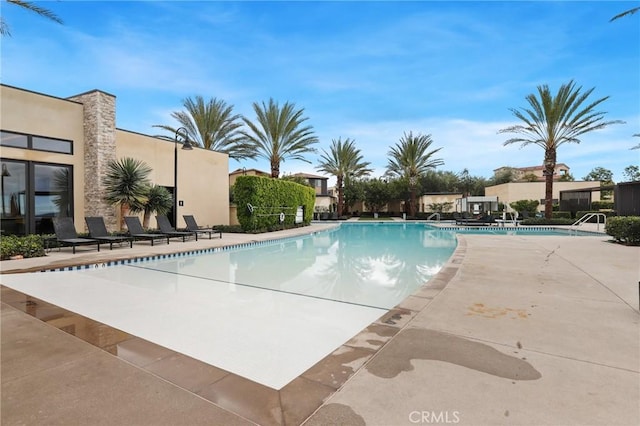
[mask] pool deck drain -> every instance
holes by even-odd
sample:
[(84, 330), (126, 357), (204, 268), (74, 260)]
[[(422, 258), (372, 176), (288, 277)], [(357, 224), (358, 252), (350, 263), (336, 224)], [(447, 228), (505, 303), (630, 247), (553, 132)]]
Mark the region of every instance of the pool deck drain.
[[(311, 369), (278, 392), (167, 350), (85, 320), (71, 321), (77, 328), (55, 329), (56, 320), (73, 315), (3, 287), (2, 296), (2, 424), (265, 424), (381, 424), (412, 424), (427, 417), (458, 419), (463, 424), (640, 424), (639, 386), (638, 292), (640, 248), (609, 244), (606, 237), (513, 237), (465, 235), (450, 262), (429, 283)], [(72, 255), (64, 250), (41, 260), (49, 265), (83, 261), (95, 263), (131, 253), (125, 249)], [(500, 376), (500, 360), (516, 358), (515, 366), (528, 364), (541, 375), (537, 380), (514, 380)], [(3, 271), (34, 267), (32, 259), (2, 262)], [(176, 251), (182, 242), (162, 247), (136, 247), (150, 255), (162, 250)], [(106, 348), (107, 352), (67, 334), (72, 332)], [(215, 244), (233, 243), (242, 237), (227, 234)], [(24, 312), (38, 316), (49, 323), (41, 322)], [(477, 361), (468, 352), (478, 352)]]

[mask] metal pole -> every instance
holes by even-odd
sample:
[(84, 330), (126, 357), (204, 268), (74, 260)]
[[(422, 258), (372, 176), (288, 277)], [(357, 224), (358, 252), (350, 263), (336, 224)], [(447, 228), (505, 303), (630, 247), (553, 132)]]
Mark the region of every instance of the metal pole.
[(178, 156), (177, 143), (178, 135), (180, 128), (176, 132), (174, 147), (174, 176), (173, 199), (173, 224), (174, 228), (177, 228), (177, 210), (178, 206), (177, 197), (177, 186), (178, 164)]
[(174, 176), (173, 199), (173, 225), (177, 230), (178, 206), (178, 193), (177, 189), (178, 183), (178, 138), (182, 130), (184, 138), (183, 145), (181, 149), (186, 150), (192, 150), (193, 148), (189, 141), (187, 128), (181, 127), (176, 130), (175, 136), (174, 147)]

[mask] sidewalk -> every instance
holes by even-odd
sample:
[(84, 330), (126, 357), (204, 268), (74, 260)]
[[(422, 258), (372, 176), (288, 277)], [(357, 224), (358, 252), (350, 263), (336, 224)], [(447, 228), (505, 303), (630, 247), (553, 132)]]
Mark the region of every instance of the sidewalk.
[(484, 235), (465, 235), (466, 253), (457, 273), (445, 288), (421, 312), (409, 314), (401, 330), (378, 354), (361, 369), (306, 422), (306, 426), (333, 424), (401, 425), (454, 423), (476, 425), (640, 425), (640, 344), (638, 304), (638, 283), (640, 279), (640, 248), (619, 246), (597, 237), (560, 238), (554, 237), (528, 237), (509, 238)]
[[(640, 274), (640, 247), (625, 247), (607, 242), (608, 237), (564, 237), (464, 235), (454, 256), (426, 286), (342, 347), (334, 359), (346, 377), (337, 381), (312, 370), (293, 382), (287, 393), (247, 393), (238, 382), (225, 390), (237, 397), (231, 405), (225, 394), (203, 399), (200, 380), (208, 367), (187, 368), (184, 364), (173, 363), (174, 373), (190, 380), (179, 385), (139, 366), (145, 363), (127, 362), (13, 308), (5, 290), (2, 294), (2, 389), (1, 424), (172, 425), (218, 424), (301, 424), (317, 401), (325, 400), (305, 425), (347, 424), (394, 425), (457, 423), (461, 424), (620, 425), (640, 424), (640, 348), (638, 302)], [(132, 249), (124, 248), (90, 253), (51, 252), (45, 259), (2, 262), (2, 271), (58, 267), (71, 260), (97, 264)], [(137, 256), (179, 249), (189, 250), (262, 238), (255, 236), (225, 234), (223, 240), (206, 240), (157, 246), (133, 246)], [(314, 379), (323, 384), (312, 393), (303, 385)], [(293, 405), (287, 403), (295, 392), (300, 396)], [(325, 225), (314, 225), (314, 231)]]

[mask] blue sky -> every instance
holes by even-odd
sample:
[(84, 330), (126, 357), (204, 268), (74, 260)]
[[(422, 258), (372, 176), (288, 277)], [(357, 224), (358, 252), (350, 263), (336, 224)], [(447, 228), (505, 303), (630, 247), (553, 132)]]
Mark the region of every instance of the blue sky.
[[(2, 14), (13, 36), (1, 39), (2, 83), (64, 98), (96, 88), (117, 96), (117, 127), (147, 134), (157, 134), (154, 124), (175, 124), (169, 114), (182, 108), (182, 99), (196, 95), (219, 98), (234, 106), (234, 112), (255, 119), (251, 103), (267, 101), (292, 102), (304, 110), (319, 139), (318, 150), (328, 149), (333, 138), (353, 138), (379, 177), (384, 173), (389, 149), (407, 132), (430, 134), (445, 164), (438, 169), (460, 172), (466, 167), (472, 175), (488, 177), (500, 166), (523, 167), (542, 164), (543, 152), (539, 147), (502, 146), (508, 136), (497, 131), (516, 123), (509, 109), (528, 106), (524, 98), (542, 84), (548, 84), (553, 92), (573, 78), (584, 90), (595, 87), (592, 99), (611, 96), (598, 110), (607, 111), (607, 119), (627, 122), (583, 136), (581, 144), (562, 145), (557, 160), (568, 165), (577, 180), (599, 166), (612, 170), (615, 181), (622, 181), (625, 166), (640, 164), (640, 150), (630, 151), (640, 140), (631, 136), (640, 132), (640, 13), (609, 23), (610, 17), (637, 6), (639, 2), (480, 1), (344, 2), (261, 2), (51, 1), (41, 3), (65, 21), (61, 26), (2, 1)], [(319, 155), (309, 155), (310, 164), (289, 160), (281, 164), (281, 173), (315, 172)], [(270, 170), (267, 162), (248, 160), (240, 162), (230, 160), (230, 170), (242, 167)]]

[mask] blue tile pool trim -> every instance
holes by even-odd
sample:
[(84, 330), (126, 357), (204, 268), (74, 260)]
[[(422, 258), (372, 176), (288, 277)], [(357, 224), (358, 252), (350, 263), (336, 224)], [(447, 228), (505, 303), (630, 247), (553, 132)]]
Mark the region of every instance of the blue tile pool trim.
[(183, 252), (131, 258), (97, 263), (69, 266), (58, 268), (43, 269), (38, 272), (52, 272), (75, 271), (94, 269), (152, 261), (185, 257), (197, 255), (231, 251), (234, 250), (249, 248), (288, 241), (289, 240), (296, 240), (302, 237), (308, 236), (312, 236), (325, 231), (318, 231), (307, 234), (260, 241), (255, 241), (205, 249), (187, 251)]

